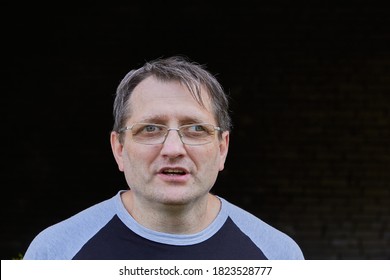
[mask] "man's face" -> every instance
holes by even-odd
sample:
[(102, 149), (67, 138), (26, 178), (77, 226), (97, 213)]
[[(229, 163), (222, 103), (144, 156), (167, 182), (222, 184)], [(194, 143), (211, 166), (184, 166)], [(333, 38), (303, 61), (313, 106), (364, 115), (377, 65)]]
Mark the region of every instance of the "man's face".
[[(124, 172), (126, 180), (136, 198), (147, 203), (158, 203), (175, 205), (193, 202), (206, 196), (216, 181), (218, 173), (223, 169), (228, 150), (229, 138), (229, 132), (224, 132), (221, 139), (216, 135), (213, 142), (203, 145), (195, 146), (183, 145), (177, 131), (171, 130), (163, 144), (147, 145), (135, 142), (131, 138), (131, 131), (124, 132), (122, 145), (119, 141), (119, 135), (113, 132), (111, 136), (111, 141), (114, 155), (120, 170)], [(139, 84), (134, 90), (130, 98), (131, 115), (125, 126), (130, 126), (135, 123), (151, 123), (162, 124), (172, 128), (177, 128), (182, 125), (196, 123), (209, 123), (217, 126), (210, 100), (206, 92), (201, 92), (205, 107), (203, 107), (196, 101), (186, 87), (177, 82), (160, 82), (153, 77), (149, 77)]]

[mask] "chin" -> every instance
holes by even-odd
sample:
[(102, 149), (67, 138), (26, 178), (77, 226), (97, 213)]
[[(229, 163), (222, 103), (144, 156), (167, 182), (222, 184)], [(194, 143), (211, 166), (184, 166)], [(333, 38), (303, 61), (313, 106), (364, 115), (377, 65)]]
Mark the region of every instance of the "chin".
[(173, 205), (171, 206), (177, 205), (177, 206), (190, 204), (191, 203), (199, 197), (193, 194), (183, 193), (179, 193), (177, 192), (173, 194), (166, 193), (158, 198), (158, 199), (162, 204), (169, 205)]
[(168, 206), (168, 205), (175, 206), (181, 206), (186, 205), (192, 202), (194, 200), (190, 198), (181, 197), (177, 198), (173, 197), (167, 197), (159, 201), (161, 202), (161, 203)]

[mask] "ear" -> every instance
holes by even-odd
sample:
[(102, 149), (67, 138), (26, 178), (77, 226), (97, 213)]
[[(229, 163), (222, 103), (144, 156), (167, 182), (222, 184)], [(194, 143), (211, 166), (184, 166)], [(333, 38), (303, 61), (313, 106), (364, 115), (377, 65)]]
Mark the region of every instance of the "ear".
[(224, 168), (224, 166), (227, 156), (228, 152), (230, 135), (229, 131), (226, 131), (222, 133), (222, 139), (221, 139), (219, 144), (220, 154), (220, 164), (219, 169), (221, 172)]
[(123, 165), (123, 144), (120, 143), (119, 139), (120, 135), (118, 133), (113, 131), (114, 132), (111, 132), (110, 138), (111, 146), (113, 154), (118, 166), (119, 170), (122, 171), (124, 170)]

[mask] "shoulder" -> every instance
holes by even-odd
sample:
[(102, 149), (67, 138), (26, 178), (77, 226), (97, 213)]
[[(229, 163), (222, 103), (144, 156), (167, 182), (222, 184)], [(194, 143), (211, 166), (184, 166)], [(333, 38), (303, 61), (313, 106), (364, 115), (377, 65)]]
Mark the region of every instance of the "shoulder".
[(302, 251), (296, 242), (289, 236), (283, 232), (268, 224), (259, 218), (245, 210), (233, 204), (222, 198), (221, 199), (222, 203), (228, 213), (228, 215), (239, 229), (251, 239), (264, 253), (268, 259), (304, 259)]
[(71, 259), (84, 244), (93, 236), (106, 224), (112, 219), (116, 212), (116, 203), (117, 195), (110, 199), (100, 202), (72, 216), (67, 219), (48, 227), (39, 233), (33, 240), (29, 246), (25, 254), (24, 259)]

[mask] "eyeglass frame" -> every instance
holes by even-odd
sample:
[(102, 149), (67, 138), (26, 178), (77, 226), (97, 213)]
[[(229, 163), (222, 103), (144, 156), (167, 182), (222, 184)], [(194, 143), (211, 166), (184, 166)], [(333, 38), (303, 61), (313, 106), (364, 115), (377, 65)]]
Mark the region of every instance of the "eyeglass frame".
[(151, 125), (159, 127), (163, 127), (167, 129), (167, 130), (163, 138), (163, 141), (159, 143), (145, 143), (134, 140), (134, 142), (145, 145), (157, 145), (164, 144), (167, 138), (170, 131), (172, 130), (177, 131), (182, 144), (192, 146), (199, 146), (208, 144), (212, 142), (214, 140), (211, 140), (207, 142), (199, 144), (189, 144), (184, 142), (183, 140), (183, 136), (180, 132), (180, 129), (184, 127), (188, 127), (200, 125), (206, 125), (210, 126), (214, 129), (214, 133), (215, 131), (222, 132), (222, 128), (209, 123), (198, 123), (182, 125), (176, 128), (171, 128), (167, 126), (162, 124), (150, 123), (145, 123), (142, 122), (138, 123), (134, 123), (130, 126), (126, 126), (118, 130), (119, 135), (120, 134), (126, 131), (131, 131), (134, 126), (139, 124), (144, 125)]

